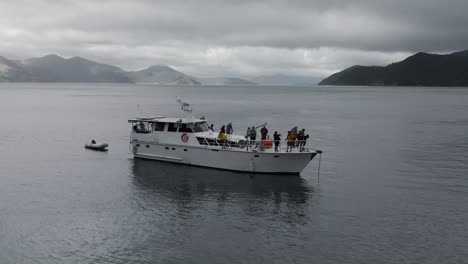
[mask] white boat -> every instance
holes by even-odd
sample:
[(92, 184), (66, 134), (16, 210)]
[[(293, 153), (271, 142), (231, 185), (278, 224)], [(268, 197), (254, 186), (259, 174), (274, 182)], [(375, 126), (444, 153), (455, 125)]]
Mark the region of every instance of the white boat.
[(132, 125), (130, 148), (135, 158), (149, 159), (205, 167), (234, 171), (260, 173), (299, 174), (317, 154), (322, 152), (318, 150), (311, 150), (306, 147), (297, 147), (300, 143), (295, 140), (293, 149), (287, 152), (287, 144), (286, 140), (281, 140), (277, 151), (275, 151), (274, 143), (270, 140), (251, 141), (240, 135), (228, 135), (226, 140), (218, 140), (218, 132), (211, 131), (205, 119), (190, 118), (173, 118), (158, 116), (159, 117), (137, 118), (128, 120)]

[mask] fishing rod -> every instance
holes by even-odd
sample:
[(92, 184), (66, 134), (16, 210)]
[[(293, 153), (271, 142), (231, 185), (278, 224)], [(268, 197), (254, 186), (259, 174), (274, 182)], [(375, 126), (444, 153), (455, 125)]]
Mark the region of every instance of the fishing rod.
[(255, 127), (254, 126), (255, 129), (266, 126), (267, 124), (267, 122), (263, 123), (265, 124)]

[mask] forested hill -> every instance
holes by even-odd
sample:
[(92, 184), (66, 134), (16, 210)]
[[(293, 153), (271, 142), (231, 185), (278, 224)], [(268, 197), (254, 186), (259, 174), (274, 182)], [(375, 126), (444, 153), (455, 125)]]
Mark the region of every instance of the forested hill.
[(439, 55), (420, 52), (400, 62), (393, 63), (385, 67), (375, 66), (362, 66), (356, 65), (334, 74), (321, 81), (318, 85), (365, 85), (376, 86), (380, 85), (385, 86), (468, 86), (468, 50), (445, 55)]

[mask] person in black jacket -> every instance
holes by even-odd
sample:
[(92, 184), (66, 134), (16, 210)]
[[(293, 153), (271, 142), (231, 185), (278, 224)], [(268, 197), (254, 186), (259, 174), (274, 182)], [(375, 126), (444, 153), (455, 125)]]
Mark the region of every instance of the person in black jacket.
[(300, 151), (303, 151), (306, 144), (306, 142), (309, 137), (308, 133), (306, 136), (305, 132), (305, 129), (302, 129), (301, 133), (300, 131), (301, 136), (300, 143), (299, 142), (300, 147)]
[(280, 136), (282, 135), (280, 134), (278, 134), (277, 131), (275, 131), (273, 136), (274, 136), (275, 152), (278, 152), (279, 145), (281, 140)]
[(256, 139), (257, 134), (256, 130), (254, 126), (252, 126), (250, 131), (251, 131), (250, 135), (250, 139), (253, 141), (257, 140)]
[(260, 131), (261, 135), (261, 140), (263, 140), (267, 139), (268, 131), (268, 130), (264, 125)]

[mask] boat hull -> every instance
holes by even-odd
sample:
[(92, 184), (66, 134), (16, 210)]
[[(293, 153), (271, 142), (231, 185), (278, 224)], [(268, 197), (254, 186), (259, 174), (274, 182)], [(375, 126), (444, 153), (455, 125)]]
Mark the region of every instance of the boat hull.
[(132, 148), (135, 158), (155, 160), (204, 167), (233, 171), (259, 173), (286, 174), (293, 174), (298, 175), (317, 154), (315, 151), (309, 152), (283, 153), (267, 152), (235, 151), (224, 149), (205, 147), (196, 147), (180, 145), (169, 145), (157, 144), (146, 142), (132, 142)]

